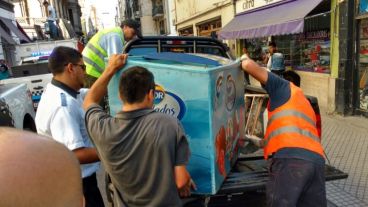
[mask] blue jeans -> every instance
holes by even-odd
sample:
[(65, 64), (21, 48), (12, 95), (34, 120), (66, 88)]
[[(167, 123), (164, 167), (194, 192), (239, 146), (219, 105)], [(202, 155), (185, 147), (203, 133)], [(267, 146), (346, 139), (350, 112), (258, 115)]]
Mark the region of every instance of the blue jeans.
[(266, 198), (268, 207), (323, 207), (327, 206), (325, 184), (324, 165), (311, 162), (306, 160), (289, 158), (273, 158), (270, 163), (269, 170), (270, 178), (266, 186)]
[(51, 20), (47, 20), (48, 22), (49, 27), (50, 31), (50, 37), (54, 39), (57, 37), (58, 37), (58, 29), (57, 29), (55, 21)]

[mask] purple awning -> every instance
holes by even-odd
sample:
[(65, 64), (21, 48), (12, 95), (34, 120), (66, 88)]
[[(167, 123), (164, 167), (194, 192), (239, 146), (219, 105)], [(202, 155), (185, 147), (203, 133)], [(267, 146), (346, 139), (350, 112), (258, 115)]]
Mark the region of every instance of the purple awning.
[(236, 16), (219, 32), (219, 39), (243, 39), (260, 37), (278, 35), (290, 34), (303, 32), (305, 16), (315, 8), (322, 0), (293, 0), (279, 3), (266, 7), (243, 13)]

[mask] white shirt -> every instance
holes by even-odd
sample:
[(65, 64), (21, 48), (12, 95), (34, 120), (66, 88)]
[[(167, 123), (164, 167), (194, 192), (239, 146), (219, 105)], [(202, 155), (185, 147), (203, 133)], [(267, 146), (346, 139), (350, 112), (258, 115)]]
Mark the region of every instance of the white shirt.
[(47, 9), (48, 11), (49, 16), (48, 16), (47, 20), (50, 20), (55, 21), (56, 19), (56, 14), (55, 10), (52, 5), (48, 5)]
[[(64, 90), (50, 83), (46, 87), (45, 91), (42, 95), (35, 118), (37, 133), (51, 138), (65, 145), (70, 150), (74, 150), (83, 147), (94, 147), (89, 137), (86, 129), (84, 117), (85, 117), (85, 113), (82, 107), (83, 99), (88, 89), (81, 89), (76, 98), (69, 94)], [(99, 169), (99, 162), (89, 164), (81, 164), (82, 178), (88, 177), (94, 173)]]
[(268, 54), (268, 59), (267, 66), (266, 66), (269, 71), (271, 70), (272, 64), (272, 55)]

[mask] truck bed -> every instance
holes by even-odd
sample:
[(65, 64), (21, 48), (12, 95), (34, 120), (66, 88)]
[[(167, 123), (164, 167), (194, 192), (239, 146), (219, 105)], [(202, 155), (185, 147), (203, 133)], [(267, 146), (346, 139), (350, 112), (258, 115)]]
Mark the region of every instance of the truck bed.
[[(233, 169), (229, 174), (217, 194), (227, 194), (243, 192), (252, 191), (262, 189), (264, 189), (266, 183), (268, 179), (268, 165), (266, 160), (264, 160), (263, 156), (248, 156), (239, 158)], [(325, 166), (325, 173), (326, 181), (329, 181), (348, 178), (348, 174), (345, 173), (327, 164)]]

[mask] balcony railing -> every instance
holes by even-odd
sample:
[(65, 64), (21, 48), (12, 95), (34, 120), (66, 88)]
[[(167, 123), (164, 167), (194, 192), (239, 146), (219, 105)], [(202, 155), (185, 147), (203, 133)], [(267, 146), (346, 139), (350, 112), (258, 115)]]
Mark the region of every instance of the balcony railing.
[(164, 14), (163, 10), (163, 6), (162, 4), (160, 5), (153, 5), (152, 12), (152, 16), (155, 20), (156, 19), (163, 16)]
[(44, 25), (45, 21), (46, 23), (46, 17), (38, 18), (21, 17), (16, 17), (16, 21), (24, 28), (34, 28), (34, 25), (40, 25), (43, 29)]

